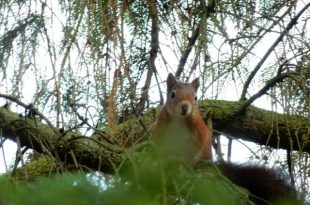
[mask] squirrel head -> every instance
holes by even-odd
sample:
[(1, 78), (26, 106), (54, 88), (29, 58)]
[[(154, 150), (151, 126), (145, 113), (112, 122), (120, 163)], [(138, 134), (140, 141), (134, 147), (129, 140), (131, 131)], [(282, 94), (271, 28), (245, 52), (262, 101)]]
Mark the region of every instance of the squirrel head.
[(176, 80), (175, 76), (172, 74), (170, 72), (167, 78), (167, 95), (166, 106), (168, 113), (172, 116), (184, 118), (190, 116), (192, 113), (197, 100), (197, 92), (199, 85), (199, 78), (194, 79), (191, 83), (184, 83)]

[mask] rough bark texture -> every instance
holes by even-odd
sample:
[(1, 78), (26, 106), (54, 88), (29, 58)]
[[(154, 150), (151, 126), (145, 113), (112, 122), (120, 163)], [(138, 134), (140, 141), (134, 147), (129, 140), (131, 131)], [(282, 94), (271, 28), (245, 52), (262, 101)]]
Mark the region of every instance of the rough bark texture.
[[(142, 119), (132, 119), (117, 126), (115, 135), (118, 139), (114, 142), (109, 142), (103, 139), (97, 134), (91, 137), (82, 136), (78, 133), (69, 132), (62, 135), (58, 135), (49, 127), (38, 120), (23, 117), (5, 108), (0, 108), (0, 129), (2, 129), (3, 137), (16, 141), (16, 137), (18, 137), (22, 145), (33, 149), (40, 153), (54, 157), (65, 164), (73, 164), (77, 169), (82, 167), (109, 173), (116, 171), (118, 167), (127, 157), (126, 152), (139, 149), (144, 146), (148, 135), (148, 129), (157, 117), (155, 111), (151, 111), (145, 115)], [(240, 116), (235, 116), (242, 103), (234, 102), (212, 100), (201, 102), (201, 112), (205, 120), (212, 117), (214, 133), (224, 133), (231, 136), (275, 148), (279, 148), (302, 151), (310, 153), (309, 119), (301, 116), (291, 116), (280, 114), (250, 106), (244, 115)]]
[(1, 128), (3, 137), (15, 141), (18, 137), (21, 145), (33, 149), (38, 152), (46, 155), (51, 156), (65, 164), (74, 164), (78, 170), (81, 166), (96, 170), (102, 171), (106, 173), (112, 173), (115, 167), (113, 163), (117, 164), (123, 160), (122, 149), (119, 147), (102, 140), (100, 141), (93, 137), (88, 137), (82, 136), (78, 133), (70, 132), (63, 135), (58, 135), (48, 126), (35, 119), (26, 118), (11, 111), (5, 108), (0, 108), (0, 130)]
[(211, 100), (202, 103), (201, 110), (205, 119), (212, 117), (214, 130), (226, 134), (235, 138), (241, 139), (263, 145), (267, 145), (273, 148), (278, 148), (290, 150), (295, 150), (310, 153), (310, 137), (309, 135), (310, 119), (302, 116), (281, 114), (251, 106), (246, 111), (243, 115), (238, 115), (238, 109), (244, 105), (240, 102), (218, 101), (220, 100), (213, 101)]

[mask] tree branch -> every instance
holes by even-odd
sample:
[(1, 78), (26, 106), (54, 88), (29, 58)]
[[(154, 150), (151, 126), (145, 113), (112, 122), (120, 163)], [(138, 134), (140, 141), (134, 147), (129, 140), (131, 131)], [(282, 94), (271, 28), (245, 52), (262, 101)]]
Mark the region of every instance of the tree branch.
[(290, 72), (288, 73), (284, 73), (280, 74), (273, 78), (268, 81), (264, 87), (250, 98), (244, 102), (240, 109), (236, 114), (236, 115), (240, 115), (244, 114), (246, 110), (255, 100), (259, 98), (267, 92), (270, 88), (275, 86), (277, 83), (281, 82), (286, 78), (293, 76), (294, 72)]
[(308, 118), (302, 116), (283, 114), (278, 113), (255, 107), (250, 104), (243, 115), (235, 115), (243, 106), (243, 102), (236, 102), (217, 100), (207, 100), (202, 103), (201, 111), (205, 121), (210, 117), (212, 117), (213, 127), (216, 130), (242, 140), (253, 142), (260, 145), (266, 145), (278, 149), (293, 150), (310, 153), (310, 145), (308, 129), (310, 127), (310, 123)]
[(179, 62), (180, 62), (178, 66), (177, 70), (175, 74), (176, 77), (179, 77), (183, 71), (184, 69), (185, 64), (192, 49), (199, 35), (200, 31), (200, 22), (199, 24), (193, 33), (191, 37), (190, 38), (189, 36), (188, 43), (185, 50), (183, 52)]
[[(176, 77), (179, 77), (183, 71), (184, 69), (185, 64), (192, 49), (197, 40), (200, 33), (200, 26), (205, 24), (202, 22), (206, 20), (206, 18), (201, 18), (201, 19), (197, 27), (194, 31), (191, 37), (188, 38), (188, 42), (186, 47), (184, 51), (182, 53), (177, 70), (175, 74)], [(206, 7), (204, 14), (207, 17), (209, 17), (210, 13), (214, 13), (216, 4), (215, 5), (215, 0), (211, 0)], [(205, 2), (201, 3), (204, 4), (204, 3)]]
[(151, 79), (153, 74), (156, 69), (155, 63), (155, 59), (156, 59), (159, 47), (159, 23), (157, 7), (156, 0), (148, 0), (149, 9), (150, 11), (150, 15), (152, 23), (151, 34), (150, 54), (146, 79), (144, 86), (143, 86), (140, 100), (137, 111), (139, 112), (135, 114), (141, 114), (145, 108), (145, 104), (148, 98), (148, 93), (151, 82)]
[(119, 77), (121, 74), (121, 73), (120, 69), (116, 69), (114, 73), (114, 77), (112, 85), (112, 87), (108, 100), (108, 104), (106, 108), (107, 118), (108, 123), (108, 127), (109, 127), (111, 132), (109, 134), (113, 137), (114, 137), (114, 133), (117, 121), (116, 118), (116, 98), (119, 81)]
[(243, 89), (240, 99), (241, 100), (245, 100), (246, 98), (246, 94), (250, 84), (252, 81), (254, 77), (263, 64), (277, 45), (281, 42), (283, 38), (293, 27), (297, 22), (298, 18), (310, 7), (310, 3), (308, 3), (295, 17), (291, 19), (291, 20), (288, 24), (284, 30), (276, 40), (271, 46), (250, 74), (245, 83)]
[(74, 160), (80, 163), (79, 164), (95, 170), (98, 170), (107, 173), (114, 172), (115, 164), (119, 164), (124, 158), (123, 150), (121, 147), (114, 145), (102, 140), (98, 141), (95, 136), (91, 137), (81, 136), (77, 133), (73, 132), (68, 132), (66, 135), (59, 138), (59, 136), (53, 132), (52, 128), (36, 119), (32, 119), (21, 116), (5, 108), (0, 108), (0, 130), (2, 128), (3, 138), (12, 140), (16, 142), (18, 136), (21, 147), (27, 147), (45, 155), (52, 156), (66, 164), (74, 164)]
[(60, 132), (56, 129), (50, 121), (31, 104), (27, 105), (16, 98), (15, 97), (3, 94), (0, 93), (0, 97), (11, 101), (14, 102), (19, 105), (23, 107), (30, 112), (33, 116), (37, 115), (38, 116), (46, 122), (54, 132), (56, 135), (61, 136)]
[[(69, 132), (60, 139), (52, 130), (49, 126), (40, 122), (39, 120), (26, 118), (19, 115), (5, 108), (0, 108), (0, 130), (2, 128), (3, 138), (15, 141), (17, 136), (19, 137), (21, 146), (25, 146), (35, 150), (46, 155), (51, 155), (62, 161), (65, 164), (72, 164), (77, 161), (80, 166), (108, 173), (112, 173), (127, 157), (126, 152), (142, 148), (148, 143), (145, 129), (141, 125), (140, 121), (144, 121), (144, 126), (149, 127), (155, 120), (153, 111), (148, 112), (141, 118), (132, 119), (124, 123), (117, 126), (115, 138), (121, 141), (131, 141), (134, 146), (130, 147), (127, 151), (119, 145), (112, 144), (104, 140), (97, 140), (96, 135), (90, 137), (82, 136), (74, 132)], [(201, 101), (201, 109), (202, 115), (206, 121), (212, 117), (213, 129), (222, 133), (225, 133), (236, 138), (272, 147), (310, 153), (310, 147), (308, 129), (310, 125), (308, 119), (301, 116), (292, 116), (277, 113), (257, 108), (253, 106), (249, 106), (244, 115), (236, 117), (235, 113), (239, 110), (242, 105), (240, 102), (234, 102), (214, 100)]]

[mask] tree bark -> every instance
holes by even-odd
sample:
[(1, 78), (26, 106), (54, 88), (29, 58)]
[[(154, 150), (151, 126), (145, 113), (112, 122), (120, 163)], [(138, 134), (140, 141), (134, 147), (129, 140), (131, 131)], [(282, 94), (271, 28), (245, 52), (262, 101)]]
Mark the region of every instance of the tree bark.
[(215, 132), (222, 133), (235, 138), (256, 143), (262, 145), (266, 145), (278, 149), (294, 150), (302, 152), (306, 152), (310, 153), (310, 137), (309, 135), (310, 119), (302, 116), (282, 114), (270, 111), (253, 106), (249, 106), (246, 110), (244, 114), (240, 115), (238, 111), (243, 105), (245, 103), (239, 102), (235, 102), (215, 100), (207, 100), (202, 103), (201, 110), (205, 120), (211, 117), (213, 122), (213, 128)]
[[(155, 112), (150, 111), (144, 115), (142, 119), (132, 119), (117, 126), (115, 136), (118, 140), (114, 142), (110, 142), (101, 138), (98, 133), (90, 137), (82, 136), (76, 132), (66, 132), (61, 135), (57, 135), (48, 125), (44, 124), (38, 119), (26, 118), (5, 108), (0, 108), (0, 127), (4, 138), (15, 141), (18, 137), (22, 146), (28, 147), (46, 155), (52, 156), (66, 164), (73, 164), (78, 168), (79, 166), (101, 171), (105, 173), (112, 173), (117, 171), (119, 165), (126, 160), (128, 150), (136, 150), (147, 144), (147, 140), (148, 130), (156, 118)], [(310, 153), (309, 119), (301, 116), (281, 114), (251, 106), (246, 111), (244, 115), (235, 115), (243, 103), (215, 100), (207, 100), (201, 102), (201, 109), (202, 115), (206, 121), (211, 118), (213, 123), (214, 134), (224, 134), (237, 138), (267, 146)]]
[(17, 138), (19, 139), (21, 146), (25, 146), (45, 155), (52, 156), (57, 160), (65, 164), (74, 164), (77, 170), (82, 167), (96, 170), (111, 174), (117, 166), (124, 158), (123, 149), (120, 147), (94, 137), (81, 136), (78, 132), (70, 132), (58, 135), (47, 125), (42, 123), (40, 120), (32, 118), (27, 118), (11, 111), (5, 108), (0, 108), (0, 129), (2, 129), (2, 137), (16, 142)]

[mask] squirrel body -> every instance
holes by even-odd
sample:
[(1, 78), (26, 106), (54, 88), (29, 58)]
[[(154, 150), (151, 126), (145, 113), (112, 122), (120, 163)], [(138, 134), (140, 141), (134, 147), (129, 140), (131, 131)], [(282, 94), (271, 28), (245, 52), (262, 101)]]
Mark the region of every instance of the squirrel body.
[[(170, 73), (167, 79), (167, 99), (165, 104), (161, 110), (152, 131), (152, 136), (154, 140), (165, 140), (165, 138), (171, 138), (166, 148), (169, 152), (180, 144), (182, 145), (177, 154), (186, 155), (191, 163), (200, 160), (212, 160), (212, 153), (211, 146), (212, 140), (211, 131), (205, 123), (201, 115), (197, 105), (197, 90), (199, 86), (199, 80), (198, 78), (189, 83), (184, 83), (176, 80), (175, 76)], [(262, 167), (249, 165), (244, 166), (220, 161), (217, 165), (222, 172), (234, 183), (249, 190), (253, 195), (252, 199), (257, 204), (269, 204), (270, 201), (274, 201), (283, 198), (296, 200), (296, 192), (294, 188), (290, 186), (282, 175), (274, 170)], [(189, 135), (182, 143), (178, 143), (183, 135)]]
[[(201, 115), (196, 102), (197, 100), (197, 90), (199, 86), (199, 79), (197, 78), (190, 83), (184, 83), (176, 80), (175, 76), (170, 73), (167, 79), (167, 99), (165, 104), (161, 110), (159, 114), (158, 118), (153, 129), (153, 138), (162, 138), (168, 136), (163, 133), (167, 130), (171, 132), (167, 135), (174, 135), (176, 130), (177, 130), (183, 133), (177, 133), (183, 135), (185, 133), (181, 129), (188, 129), (186, 131), (190, 134), (189, 138), (191, 138), (187, 140), (192, 148), (190, 151), (192, 156), (196, 159), (212, 160), (211, 137), (211, 133), (209, 129), (205, 123)], [(171, 126), (173, 127), (171, 131), (169, 130)]]

